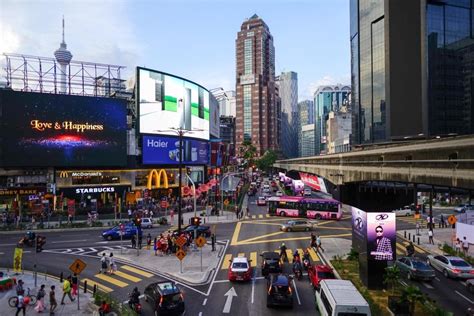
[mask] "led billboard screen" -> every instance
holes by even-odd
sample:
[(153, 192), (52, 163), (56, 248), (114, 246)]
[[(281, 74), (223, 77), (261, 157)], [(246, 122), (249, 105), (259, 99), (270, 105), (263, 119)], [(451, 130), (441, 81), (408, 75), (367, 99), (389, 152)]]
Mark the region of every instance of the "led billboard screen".
[(209, 92), (202, 87), (190, 81), (184, 79), (160, 72), (141, 68), (137, 68), (138, 76), (138, 80), (137, 103), (139, 115), (139, 132), (143, 134), (176, 135), (173, 131), (166, 131), (172, 128), (182, 128), (188, 130), (202, 130), (200, 131), (194, 131), (185, 135), (187, 137), (209, 140), (210, 116), (210, 99)]
[(382, 261), (390, 261), (395, 259), (396, 241), (396, 219), (394, 213), (367, 213), (367, 244), (368, 252), (370, 255), (368, 259)]
[(2, 152), (2, 166), (40, 166), (63, 167), (86, 166), (125, 166), (127, 157), (126, 146), (126, 118), (127, 112), (125, 100), (91, 97), (23, 92), (8, 90), (0, 90), (0, 112), (1, 116), (0, 125)]
[[(163, 136), (143, 136), (143, 151), (142, 149), (143, 164), (179, 164), (180, 155), (179, 144), (179, 138)], [(209, 142), (183, 138), (183, 156), (182, 163), (188, 165), (207, 165), (209, 161)]]

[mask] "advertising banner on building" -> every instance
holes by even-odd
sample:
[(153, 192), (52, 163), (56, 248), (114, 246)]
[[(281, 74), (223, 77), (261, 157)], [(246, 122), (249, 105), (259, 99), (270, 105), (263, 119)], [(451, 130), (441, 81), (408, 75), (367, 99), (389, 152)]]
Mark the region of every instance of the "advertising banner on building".
[(204, 88), (191, 81), (157, 71), (141, 68), (137, 68), (138, 76), (138, 88), (137, 105), (139, 113), (139, 132), (145, 134), (170, 135), (176, 135), (170, 128), (182, 128), (188, 130), (196, 130), (191, 134), (187, 134), (186, 136), (200, 139), (209, 140), (210, 116), (210, 99), (209, 92)]
[[(143, 145), (142, 150), (143, 164), (179, 164), (180, 156), (179, 143), (179, 139), (175, 137), (157, 136), (143, 136)], [(185, 138), (183, 141), (183, 151), (182, 163), (188, 165), (207, 165), (209, 162), (209, 143), (205, 141), (194, 140)]]
[(13, 271), (16, 273), (21, 273), (22, 271), (22, 261), (23, 249), (21, 248), (15, 248), (13, 262)]
[(352, 245), (354, 249), (360, 253), (366, 249), (367, 231), (367, 213), (355, 207), (351, 207), (352, 219)]
[(125, 166), (127, 154), (126, 143), (127, 117), (126, 101), (120, 99), (23, 92), (7, 90), (0, 90), (0, 114), (3, 123), (0, 127), (0, 133), (3, 139), (2, 149), (3, 153), (2, 161), (4, 166), (41, 166), (62, 167), (85, 166)]
[(394, 213), (367, 213), (367, 248), (369, 255), (369, 259), (380, 261), (391, 261), (395, 259), (396, 241), (396, 219)]
[(301, 172), (299, 172), (300, 177), (304, 184), (312, 188), (312, 189), (326, 193), (328, 193), (323, 179), (322, 178), (315, 175), (310, 174)]

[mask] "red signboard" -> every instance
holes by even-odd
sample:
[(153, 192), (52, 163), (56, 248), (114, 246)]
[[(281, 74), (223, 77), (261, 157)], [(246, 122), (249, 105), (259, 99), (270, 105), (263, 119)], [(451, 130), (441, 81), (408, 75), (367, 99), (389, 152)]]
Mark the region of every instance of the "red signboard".
[(304, 184), (312, 188), (313, 189), (324, 192), (327, 192), (324, 182), (318, 176), (301, 172), (299, 172), (300, 177)]
[(75, 214), (75, 200), (71, 199), (70, 198), (67, 202), (67, 204), (68, 214), (74, 216)]

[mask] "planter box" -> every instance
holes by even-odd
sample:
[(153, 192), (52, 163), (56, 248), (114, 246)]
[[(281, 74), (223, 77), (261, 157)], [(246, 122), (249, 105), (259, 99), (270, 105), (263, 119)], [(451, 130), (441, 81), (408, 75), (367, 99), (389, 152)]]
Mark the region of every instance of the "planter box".
[(388, 299), (388, 307), (392, 313), (397, 316), (410, 316), (409, 310), (409, 306), (408, 302), (404, 301), (402, 301), (400, 296), (389, 296)]

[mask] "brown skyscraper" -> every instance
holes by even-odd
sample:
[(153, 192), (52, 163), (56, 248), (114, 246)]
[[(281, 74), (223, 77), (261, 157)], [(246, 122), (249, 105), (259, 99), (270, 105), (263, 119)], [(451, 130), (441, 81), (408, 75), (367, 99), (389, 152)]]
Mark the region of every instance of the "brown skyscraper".
[(279, 131), (278, 131), (275, 80), (275, 54), (272, 35), (264, 21), (255, 14), (243, 23), (236, 39), (236, 113), (236, 147), (239, 148), (244, 140), (249, 140), (257, 149), (258, 154), (262, 155), (267, 149), (279, 150)]

